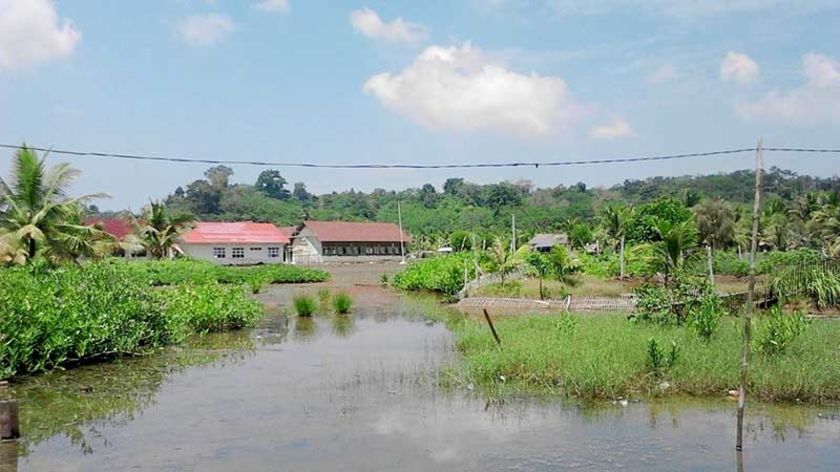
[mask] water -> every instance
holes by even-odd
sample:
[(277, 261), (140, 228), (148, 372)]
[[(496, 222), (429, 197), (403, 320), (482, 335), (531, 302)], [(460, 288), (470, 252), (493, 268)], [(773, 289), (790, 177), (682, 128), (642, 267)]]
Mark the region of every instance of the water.
[[(294, 290), (316, 291), (316, 287), (273, 289), (261, 296), (271, 313), (258, 330), (209, 336), (185, 348), (164, 350), (160, 354), (31, 378), (15, 386), (13, 393), (21, 400), (24, 437), (19, 445), (0, 445), (0, 471), (89, 471), (136, 470), (267, 471), (592, 470), (737, 470), (734, 450), (734, 403), (724, 400), (675, 400), (617, 405), (522, 399), (489, 401), (466, 389), (440, 389), (435, 382), (439, 365), (456, 360), (452, 337), (443, 325), (424, 318), (438, 306), (428, 300), (403, 298), (373, 286), (354, 285), (372, 281), (356, 272), (339, 274), (337, 284), (352, 292), (357, 305), (350, 319), (323, 315), (309, 321), (284, 316), (282, 310)], [(830, 418), (839, 408), (751, 405), (743, 470), (840, 470), (840, 420)]]

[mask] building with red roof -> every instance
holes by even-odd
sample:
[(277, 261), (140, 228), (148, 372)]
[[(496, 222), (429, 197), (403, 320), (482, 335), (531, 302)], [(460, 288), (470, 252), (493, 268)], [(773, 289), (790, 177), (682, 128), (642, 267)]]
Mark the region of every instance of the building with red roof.
[(366, 222), (306, 221), (297, 227), (292, 246), (292, 259), (296, 263), (351, 262), (380, 261), (401, 259), (407, 251), (407, 245), (410, 241), (410, 236), (393, 223)]
[(132, 233), (132, 228), (128, 221), (122, 218), (104, 218), (88, 217), (84, 219), (84, 224), (88, 226), (93, 226), (109, 234), (121, 242), (127, 236)]
[(227, 265), (247, 265), (289, 262), (288, 249), (291, 242), (289, 236), (274, 225), (269, 223), (241, 222), (198, 222), (190, 231), (182, 235), (179, 245), (184, 254), (190, 257)]

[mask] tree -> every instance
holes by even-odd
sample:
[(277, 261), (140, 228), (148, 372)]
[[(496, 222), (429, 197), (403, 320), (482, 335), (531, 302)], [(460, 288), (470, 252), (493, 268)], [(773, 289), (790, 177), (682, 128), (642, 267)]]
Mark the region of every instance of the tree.
[(234, 172), (231, 168), (223, 165), (219, 165), (208, 169), (204, 174), (211, 186), (218, 191), (222, 191), (228, 188), (230, 176), (232, 176)]
[(305, 184), (302, 182), (295, 182), (292, 193), (292, 197), (302, 203), (311, 203), (314, 199), (314, 195), (310, 194), (307, 190)]
[(472, 235), (465, 231), (455, 231), (450, 235), (449, 242), (451, 248), (456, 252), (461, 251), (468, 251), (472, 249)]
[(690, 220), (679, 223), (673, 223), (666, 220), (662, 220), (657, 223), (656, 230), (659, 238), (658, 249), (666, 274), (677, 272), (683, 269), (686, 261), (689, 257), (693, 255), (692, 251), (696, 248), (698, 237), (697, 230), (694, 222)]
[(278, 170), (265, 170), (260, 173), (255, 183), (255, 187), (261, 192), (270, 197), (280, 200), (288, 200), (292, 194), (284, 187), (287, 183), (286, 179), (281, 176)]
[(573, 248), (583, 249), (584, 248), (593, 241), (593, 234), (591, 229), (586, 223), (578, 222), (572, 225), (569, 231), (569, 239)]
[(443, 186), (443, 190), (446, 195), (454, 196), (458, 195), (460, 190), (464, 184), (464, 178), (448, 178), (445, 182)]
[(14, 154), (11, 174), (7, 180), (0, 178), (0, 260), (9, 263), (24, 264), (39, 256), (53, 263), (75, 260), (82, 256), (95, 256), (101, 253), (102, 245), (111, 239), (99, 229), (82, 224), (83, 203), (95, 198), (105, 197), (105, 194), (94, 194), (73, 198), (66, 197), (66, 189), (80, 174), (64, 162), (48, 168), (46, 164), (46, 156), (40, 159), (34, 151), (24, 147)]
[(177, 249), (177, 242), (183, 232), (190, 228), (195, 219), (192, 215), (179, 215), (173, 216), (169, 215), (166, 206), (160, 202), (152, 201), (148, 207), (144, 208), (140, 219), (129, 217), (129, 221), (132, 226), (134, 235), (146, 250), (148, 255), (155, 259), (169, 258), (173, 256), (173, 250)]
[(199, 215), (211, 215), (223, 213), (221, 204), (222, 196), (222, 192), (218, 190), (205, 180), (197, 180), (187, 186), (185, 197), (191, 211)]
[(490, 253), (493, 262), (495, 267), (495, 271), (500, 277), (502, 286), (504, 285), (506, 276), (513, 272), (517, 267), (519, 262), (515, 258), (515, 253), (511, 250), (512, 248), (504, 241), (500, 239), (496, 239), (493, 244)]
[(567, 285), (575, 285), (578, 281), (573, 277), (579, 270), (579, 266), (573, 262), (567, 249), (563, 246), (554, 246), (551, 251), (547, 253), (543, 253), (535, 251), (529, 252), (525, 258), (525, 261), (537, 276), (539, 280), (539, 292), (541, 300), (545, 300), (544, 279), (552, 279)]
[(627, 226), (633, 214), (633, 208), (627, 206), (615, 204), (610, 204), (603, 208), (600, 215), (600, 222), (602, 230), (614, 248), (618, 247), (620, 266), (620, 279), (625, 278), (625, 245)]
[(723, 201), (719, 199), (705, 201), (694, 208), (699, 239), (708, 246), (707, 252), (710, 282), (714, 281), (713, 263), (715, 249), (728, 247), (735, 240), (735, 215), (731, 208)]

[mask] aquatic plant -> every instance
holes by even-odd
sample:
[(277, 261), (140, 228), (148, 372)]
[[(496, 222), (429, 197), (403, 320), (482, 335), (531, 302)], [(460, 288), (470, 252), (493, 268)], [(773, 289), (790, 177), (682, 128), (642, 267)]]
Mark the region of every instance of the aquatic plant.
[(776, 306), (771, 309), (771, 313), (763, 320), (759, 324), (757, 329), (756, 342), (760, 351), (769, 355), (777, 355), (787, 351), (796, 338), (807, 329), (809, 323), (802, 313), (797, 311), (789, 314), (785, 314), (780, 307)]
[(259, 278), (266, 284), (302, 283), (321, 282), (328, 279), (329, 275), (324, 271), (283, 264), (269, 264), (249, 267), (221, 266), (209, 262), (190, 259), (183, 259), (152, 261), (127, 261), (119, 259), (112, 259), (108, 263), (118, 266), (123, 266), (124, 270), (146, 280), (149, 285), (155, 286), (172, 285), (184, 283), (205, 283), (216, 282), (226, 284), (244, 284), (255, 278)]
[(443, 256), (435, 257), (414, 262), (404, 270), (393, 277), (393, 285), (401, 290), (434, 292), (451, 296), (456, 294), (464, 287), (465, 279), (472, 280), (476, 274), (476, 261), (480, 264), (487, 261), (485, 255), (464, 252)]
[(341, 314), (346, 314), (350, 312), (353, 302), (351, 297), (348, 293), (344, 292), (339, 292), (332, 299), (333, 303), (333, 307), (336, 313)]
[(298, 316), (305, 317), (309, 317), (313, 315), (317, 307), (315, 299), (309, 295), (301, 293), (295, 295), (293, 298), (293, 305)]
[(250, 289), (252, 294), (259, 294), (262, 290), (265, 287), (266, 283), (264, 279), (258, 276), (253, 276), (247, 279), (247, 284)]
[(647, 347), (648, 361), (651, 371), (656, 375), (661, 375), (673, 368), (677, 361), (679, 350), (675, 342), (671, 342), (668, 352), (659, 343), (656, 339), (652, 337), (648, 340)]

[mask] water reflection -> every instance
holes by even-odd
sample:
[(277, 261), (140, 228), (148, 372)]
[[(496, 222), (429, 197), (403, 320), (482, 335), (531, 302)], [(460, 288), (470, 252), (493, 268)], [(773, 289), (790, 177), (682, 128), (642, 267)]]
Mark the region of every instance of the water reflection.
[[(685, 399), (623, 405), (606, 402), (585, 403), (542, 398), (483, 399), (469, 391), (437, 386), (439, 367), (455, 358), (452, 336), (438, 320), (444, 317), (432, 299), (400, 297), (376, 288), (344, 286), (357, 303), (351, 316), (323, 315), (307, 319), (281, 314), (290, 292), (273, 289), (263, 295), (277, 305), (275, 311), (254, 330), (198, 338), (185, 348), (166, 350), (155, 356), (93, 366), (29, 379), (14, 388), (22, 406), (23, 437), (20, 463), (15, 470), (316, 470), (677, 470), (742, 469), (746, 459), (753, 470), (840, 470), (840, 421), (816, 419), (827, 409), (757, 405), (748, 410), (750, 432), (746, 458), (734, 456), (734, 405), (725, 401)], [(18, 452), (0, 448), (0, 462)]]

